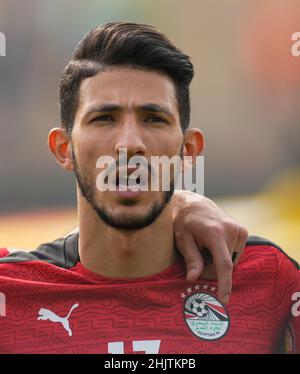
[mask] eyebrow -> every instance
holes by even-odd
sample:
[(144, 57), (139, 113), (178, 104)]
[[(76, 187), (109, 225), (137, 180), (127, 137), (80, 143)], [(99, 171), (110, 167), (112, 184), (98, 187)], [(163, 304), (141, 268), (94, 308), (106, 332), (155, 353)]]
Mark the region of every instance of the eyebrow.
[[(140, 111), (145, 112), (160, 113), (164, 113), (169, 116), (174, 117), (174, 115), (170, 110), (163, 106), (159, 105), (155, 103), (147, 103), (136, 107)], [(122, 106), (116, 104), (106, 103), (108, 104), (99, 105), (88, 108), (84, 116), (86, 116), (94, 112), (114, 112), (118, 111), (122, 109)]]

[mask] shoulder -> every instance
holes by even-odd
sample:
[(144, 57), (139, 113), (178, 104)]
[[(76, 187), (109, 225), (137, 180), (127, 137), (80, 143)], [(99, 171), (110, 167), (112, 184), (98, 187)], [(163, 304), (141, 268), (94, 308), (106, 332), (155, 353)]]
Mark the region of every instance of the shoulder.
[(254, 279), (260, 281), (262, 285), (268, 282), (273, 285), (275, 294), (287, 304), (291, 302), (291, 294), (299, 289), (300, 285), (300, 274), (298, 262), (292, 258), (279, 246), (270, 240), (255, 236), (250, 236), (245, 247), (238, 266), (239, 267), (239, 273), (243, 278), (243, 273), (250, 274), (252, 280)]
[(0, 259), (9, 255), (10, 251), (6, 248), (0, 248)]
[(45, 243), (38, 246), (36, 250), (32, 251), (28, 251), (20, 249), (14, 250), (4, 249), (0, 249), (0, 264), (17, 263), (36, 261), (40, 261), (53, 264), (54, 265), (65, 268), (70, 268), (74, 266), (79, 261), (78, 248), (78, 232), (73, 232), (65, 237), (59, 238), (51, 242)]

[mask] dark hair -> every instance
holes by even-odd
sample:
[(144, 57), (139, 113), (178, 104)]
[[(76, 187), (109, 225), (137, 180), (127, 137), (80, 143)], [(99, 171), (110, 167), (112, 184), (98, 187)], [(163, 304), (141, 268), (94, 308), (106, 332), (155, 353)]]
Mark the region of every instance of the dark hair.
[(181, 125), (183, 132), (189, 127), (190, 109), (189, 86), (194, 74), (193, 66), (188, 56), (184, 54), (177, 48), (172, 43), (166, 36), (159, 32), (152, 26), (137, 23), (113, 22), (95, 27), (80, 41), (74, 52), (73, 57), (66, 67), (61, 77), (59, 90), (60, 110), (62, 126), (71, 134), (78, 104), (80, 84), (86, 78), (94, 76), (101, 71), (110, 66), (128, 66), (141, 69), (157, 71), (166, 75), (174, 82), (178, 104)]

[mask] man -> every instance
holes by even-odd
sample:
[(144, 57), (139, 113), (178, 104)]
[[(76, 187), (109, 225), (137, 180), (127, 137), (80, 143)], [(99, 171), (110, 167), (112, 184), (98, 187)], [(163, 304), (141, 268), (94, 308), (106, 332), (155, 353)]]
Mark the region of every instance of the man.
[[(175, 247), (173, 229), (174, 204), (183, 196), (173, 197), (176, 174), (174, 170), (170, 172), (171, 186), (166, 192), (160, 187), (157, 191), (137, 189), (132, 192), (130, 175), (136, 170), (132, 166), (117, 164), (114, 190), (101, 190), (97, 184), (99, 156), (108, 156), (116, 161), (125, 148), (129, 160), (138, 155), (150, 161), (151, 156), (191, 156), (193, 160), (202, 152), (204, 141), (202, 131), (189, 128), (189, 85), (193, 76), (193, 67), (188, 57), (180, 51), (163, 35), (150, 26), (127, 23), (112, 23), (93, 29), (79, 44), (61, 79), (60, 96), (62, 127), (51, 130), (49, 137), (49, 147), (61, 167), (76, 174), (77, 184), (79, 231), (53, 243), (42, 245), (37, 251), (30, 254), (19, 252), (4, 256), (0, 264), (0, 283), (5, 317), (0, 319), (0, 352), (71, 353), (268, 353), (276, 351), (288, 323), (294, 297), (299, 289), (299, 278), (297, 266), (272, 243), (256, 238), (249, 240), (233, 273), (233, 292), (227, 308), (220, 300), (216, 280), (200, 278), (196, 281), (186, 280), (184, 264)], [(214, 251), (213, 255), (218, 275), (221, 268), (220, 257)], [(184, 238), (188, 247), (195, 246), (191, 234)], [(128, 177), (120, 177), (125, 169)], [(179, 231), (175, 223), (175, 237)], [(159, 171), (159, 181), (164, 177)]]

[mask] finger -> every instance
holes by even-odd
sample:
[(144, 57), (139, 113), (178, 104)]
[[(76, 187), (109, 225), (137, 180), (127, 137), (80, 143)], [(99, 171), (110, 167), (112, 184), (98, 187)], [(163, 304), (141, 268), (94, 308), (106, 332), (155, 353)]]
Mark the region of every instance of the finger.
[(218, 295), (221, 301), (223, 301), (226, 305), (228, 302), (231, 294), (232, 286), (232, 279), (233, 263), (226, 242), (218, 240), (217, 242), (213, 242), (209, 248), (213, 256), (215, 266), (217, 275), (218, 285)]
[(195, 241), (193, 236), (188, 234), (183, 235), (185, 236), (177, 236), (176, 240), (176, 244), (177, 248), (184, 258), (186, 266), (187, 272), (186, 279), (189, 281), (196, 281), (200, 276), (203, 270), (204, 266), (204, 262), (202, 257), (200, 253), (200, 250)]
[(236, 243), (235, 241), (234, 249), (233, 264), (235, 265), (237, 264), (245, 246), (248, 238), (248, 232), (245, 227), (239, 226), (239, 230), (237, 236)]
[(245, 247), (248, 237), (248, 233), (247, 229), (241, 226), (239, 226), (239, 228), (236, 241), (235, 243), (234, 250), (236, 252), (240, 252)]

